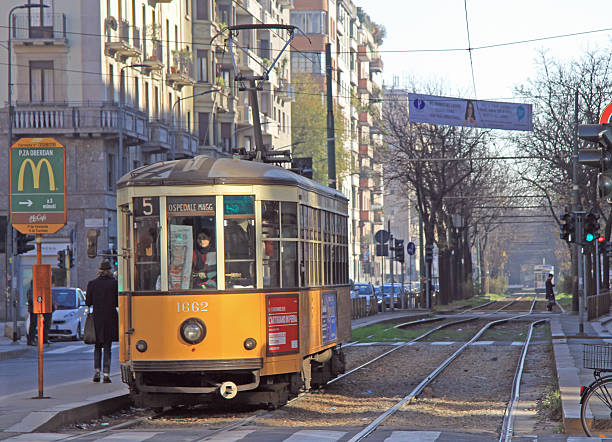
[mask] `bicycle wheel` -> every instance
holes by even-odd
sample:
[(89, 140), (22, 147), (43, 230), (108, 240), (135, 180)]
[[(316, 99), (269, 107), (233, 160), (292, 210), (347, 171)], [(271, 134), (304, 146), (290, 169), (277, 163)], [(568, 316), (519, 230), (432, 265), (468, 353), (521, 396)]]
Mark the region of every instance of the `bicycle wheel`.
[(610, 378), (605, 378), (596, 382), (590, 386), (583, 399), (580, 412), (582, 426), (586, 434), (591, 437), (599, 437), (601, 438), (612, 437), (612, 377)]

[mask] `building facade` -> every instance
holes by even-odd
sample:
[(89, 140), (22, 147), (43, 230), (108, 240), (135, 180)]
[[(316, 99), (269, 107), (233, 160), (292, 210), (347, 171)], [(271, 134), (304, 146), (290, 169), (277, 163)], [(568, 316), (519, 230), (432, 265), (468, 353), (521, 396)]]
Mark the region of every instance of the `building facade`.
[[(7, 0), (3, 3), (10, 14), (10, 29), (4, 27), (3, 41), (11, 40), (12, 142), (24, 137), (51, 137), (66, 147), (67, 225), (56, 234), (43, 236), (43, 263), (52, 265), (53, 285), (84, 287), (94, 277), (100, 259), (92, 260), (86, 257), (87, 229), (99, 229), (98, 250), (114, 249), (117, 245), (115, 184), (121, 175), (140, 166), (158, 161), (191, 157), (201, 154), (217, 156), (230, 155), (235, 148), (253, 149), (253, 126), (248, 96), (234, 81), (233, 63), (223, 34), (211, 44), (211, 38), (230, 23), (288, 22), (290, 2), (280, 0), (79, 0)], [(291, 92), (288, 53), (273, 71), (259, 94), (264, 143), (273, 148), (291, 146), (290, 120)], [(247, 50), (236, 54), (239, 69), (259, 72), (279, 50), (287, 36), (270, 31), (240, 34), (240, 45)], [(12, 290), (17, 294), (20, 317), (25, 311), (25, 293), (30, 281), (35, 251), (13, 257), (4, 252), (0, 266), (4, 275), (13, 275)], [(8, 88), (0, 88), (1, 113), (0, 135), (9, 139)], [(57, 251), (73, 249), (74, 267), (69, 270), (58, 268)], [(7, 166), (0, 174), (2, 188), (9, 189), (7, 148), (0, 156)], [(0, 307), (0, 317), (11, 318), (8, 295)], [(9, 84), (9, 69), (0, 71), (0, 83)], [(0, 202), (3, 217), (8, 217), (8, 196)], [(1, 64), (8, 65), (7, 50), (0, 54)], [(23, 8), (24, 2), (43, 6)], [(7, 283), (3, 280), (0, 284), (5, 294)]]
[(350, 199), (349, 260), (350, 277), (355, 281), (375, 281), (381, 270), (380, 263), (375, 258), (374, 232), (383, 228), (383, 202), (382, 165), (377, 160), (376, 150), (382, 147), (383, 139), (379, 129), (378, 120), (381, 114), (382, 99), (382, 61), (378, 53), (378, 48), (381, 42), (377, 36), (376, 27), (364, 11), (349, 0), (294, 0), (290, 23), (297, 26), (307, 35), (298, 37), (292, 46), (291, 69), (293, 74), (309, 74), (319, 81), (323, 92), (325, 85), (325, 46), (329, 43), (331, 47), (333, 96), (346, 121), (345, 133), (349, 135), (343, 147), (350, 156), (351, 169), (346, 177), (340, 177), (339, 189)]

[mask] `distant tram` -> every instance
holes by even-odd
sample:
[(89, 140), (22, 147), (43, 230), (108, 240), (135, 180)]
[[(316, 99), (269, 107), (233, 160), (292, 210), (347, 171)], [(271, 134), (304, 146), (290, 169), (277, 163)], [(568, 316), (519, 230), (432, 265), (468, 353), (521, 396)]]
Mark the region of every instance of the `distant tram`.
[(549, 274), (554, 274), (554, 266), (550, 265), (534, 265), (534, 281), (535, 293), (537, 294), (541, 293), (545, 293), (545, 283), (547, 278)]
[(118, 182), (118, 204), (120, 355), (122, 381), (128, 384), (131, 396), (137, 405), (154, 407), (202, 402), (216, 396), (270, 406), (281, 405), (302, 389), (321, 386), (344, 371), (345, 363), (341, 344), (351, 338), (351, 311), (348, 266), (348, 200), (340, 193), (285, 169), (273, 165), (236, 159), (199, 157), (153, 164), (131, 171)]

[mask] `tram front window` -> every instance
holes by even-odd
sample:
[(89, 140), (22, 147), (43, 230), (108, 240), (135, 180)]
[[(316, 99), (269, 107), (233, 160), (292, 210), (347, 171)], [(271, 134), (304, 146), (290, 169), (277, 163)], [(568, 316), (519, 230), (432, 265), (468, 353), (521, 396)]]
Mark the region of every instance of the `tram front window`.
[(168, 241), (169, 245), (168, 256), (168, 283), (169, 289), (217, 289), (216, 248), (215, 213), (215, 197), (197, 197), (167, 197), (168, 226)]
[(255, 287), (256, 276), (255, 270), (254, 198), (250, 196), (224, 196), (224, 237), (225, 259), (225, 278), (226, 288), (250, 288)]

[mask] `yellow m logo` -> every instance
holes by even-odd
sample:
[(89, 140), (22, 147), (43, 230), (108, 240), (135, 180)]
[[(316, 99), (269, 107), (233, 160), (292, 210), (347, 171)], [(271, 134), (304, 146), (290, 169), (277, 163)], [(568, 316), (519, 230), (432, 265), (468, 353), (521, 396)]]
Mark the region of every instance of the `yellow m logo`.
[(33, 189), (39, 189), (40, 185), (40, 172), (43, 164), (47, 166), (47, 170), (49, 177), (49, 190), (52, 191), (56, 190), (55, 185), (55, 181), (52, 167), (49, 161), (45, 158), (39, 160), (37, 165), (35, 165), (33, 160), (28, 158), (22, 164), (19, 170), (18, 181), (18, 191), (23, 191), (25, 170), (27, 165), (29, 165), (31, 169), (33, 178)]

